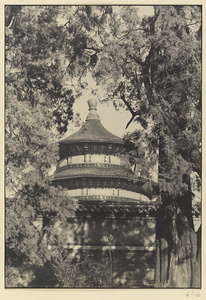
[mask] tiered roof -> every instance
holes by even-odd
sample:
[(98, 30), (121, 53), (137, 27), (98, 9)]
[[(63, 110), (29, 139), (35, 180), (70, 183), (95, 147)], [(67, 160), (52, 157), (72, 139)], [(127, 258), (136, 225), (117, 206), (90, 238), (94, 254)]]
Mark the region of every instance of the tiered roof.
[(60, 144), (75, 143), (85, 142), (90, 143), (98, 142), (123, 144), (123, 143), (122, 139), (118, 137), (111, 133), (106, 129), (104, 127), (99, 119), (86, 119), (86, 121), (84, 125), (76, 132), (68, 137), (67, 137), (60, 141)]
[[(70, 189), (76, 189), (88, 187), (88, 188), (93, 187), (124, 189), (130, 191), (138, 192), (151, 197), (152, 191), (151, 182), (142, 178), (137, 178), (128, 165), (129, 164), (123, 164), (115, 165), (111, 163), (93, 163), (92, 161), (88, 163), (83, 162), (76, 164), (68, 163), (55, 171), (53, 178), (54, 182)], [(114, 135), (104, 128), (96, 111), (97, 101), (95, 100), (88, 100), (89, 109), (89, 113), (83, 126), (75, 133), (65, 138), (60, 141), (60, 156), (61, 160), (67, 159), (67, 157), (90, 154), (111, 155), (121, 156), (120, 154), (125, 149), (125, 145), (122, 139)]]
[(75, 133), (64, 139), (60, 141), (60, 144), (69, 143), (74, 143), (85, 142), (92, 143), (96, 142), (113, 143), (123, 144), (123, 143), (122, 139), (117, 136), (116, 136), (111, 133), (106, 129), (104, 127), (101, 123), (99, 116), (96, 111), (97, 101), (92, 99), (88, 101), (89, 109), (89, 113), (86, 119), (86, 121), (84, 125)]
[(88, 100), (89, 109), (89, 113), (86, 119), (85, 123), (78, 131), (71, 135), (61, 140), (60, 141), (60, 157), (61, 159), (68, 156), (84, 154), (89, 153), (94, 154), (92, 153), (97, 153), (112, 154), (124, 149), (124, 144), (123, 140), (119, 137), (109, 132), (101, 123), (99, 116), (96, 111), (97, 101), (95, 100)]

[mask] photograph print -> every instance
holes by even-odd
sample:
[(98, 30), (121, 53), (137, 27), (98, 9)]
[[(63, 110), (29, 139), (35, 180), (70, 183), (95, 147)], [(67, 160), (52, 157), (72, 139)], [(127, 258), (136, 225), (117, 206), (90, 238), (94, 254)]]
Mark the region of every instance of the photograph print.
[(4, 50), (5, 76), (5, 239), (4, 288), (104, 289), (201, 289), (201, 248), (202, 106), (202, 5), (196, 5), (72, 5), (4, 5), (5, 24), (4, 28), (5, 40)]

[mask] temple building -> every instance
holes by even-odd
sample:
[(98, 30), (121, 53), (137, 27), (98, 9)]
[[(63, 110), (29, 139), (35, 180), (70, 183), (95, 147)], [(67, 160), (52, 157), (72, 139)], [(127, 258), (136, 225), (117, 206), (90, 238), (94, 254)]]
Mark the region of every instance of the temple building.
[(92, 257), (98, 260), (105, 259), (111, 268), (111, 288), (133, 288), (154, 287), (155, 253), (156, 227), (155, 216), (157, 204), (153, 196), (153, 182), (147, 178), (138, 177), (133, 171), (126, 155), (127, 146), (122, 139), (114, 135), (104, 128), (97, 113), (97, 100), (88, 100), (89, 113), (83, 126), (75, 133), (59, 141), (60, 151), (60, 160), (53, 176), (53, 183), (68, 189), (68, 196), (76, 199), (78, 206), (75, 217), (68, 219), (68, 225), (64, 230), (66, 234), (65, 246), (76, 251), (88, 251)]

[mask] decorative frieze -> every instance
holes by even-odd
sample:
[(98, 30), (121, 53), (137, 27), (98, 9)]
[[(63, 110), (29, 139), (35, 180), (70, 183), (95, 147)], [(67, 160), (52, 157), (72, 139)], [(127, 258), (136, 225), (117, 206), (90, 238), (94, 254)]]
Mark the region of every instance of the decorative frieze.
[(139, 180), (139, 182), (134, 182), (128, 178), (118, 178), (112, 177), (114, 178), (108, 177), (98, 177), (94, 176), (88, 177), (81, 176), (83, 177), (76, 177), (74, 176), (70, 178), (63, 178), (57, 179), (56, 177), (53, 183), (59, 185), (61, 185), (69, 190), (74, 190), (74, 189), (86, 187), (91, 188), (104, 188), (113, 189), (111, 188), (117, 189), (122, 188), (120, 189), (130, 191), (132, 192), (139, 193), (148, 197), (149, 199), (150, 197), (151, 199), (153, 186), (150, 187), (149, 188), (147, 184), (145, 187), (145, 181), (143, 180)]
[(124, 145), (109, 144), (101, 142), (97, 142), (85, 143), (84, 142), (78, 143), (78, 140), (77, 143), (64, 144), (60, 144), (60, 159), (67, 158), (65, 157), (71, 156), (89, 154), (98, 154), (115, 155), (119, 154), (124, 153), (125, 149)]
[(148, 217), (155, 217), (157, 208), (157, 205), (154, 204), (150, 205), (144, 203), (140, 203), (138, 204), (134, 202), (133, 203), (121, 202), (112, 202), (112, 201), (105, 203), (98, 201), (94, 204), (93, 201), (88, 201), (85, 199), (80, 201), (79, 202), (79, 207), (77, 211), (77, 213), (86, 214), (98, 213), (98, 212), (110, 214), (115, 213), (131, 214), (135, 214), (135, 216)]

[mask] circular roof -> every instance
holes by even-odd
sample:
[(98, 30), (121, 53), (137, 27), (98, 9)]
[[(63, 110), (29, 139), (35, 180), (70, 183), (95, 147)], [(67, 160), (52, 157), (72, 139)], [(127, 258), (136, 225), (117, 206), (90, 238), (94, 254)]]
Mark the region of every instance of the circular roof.
[(60, 143), (64, 143), (85, 142), (101, 142), (114, 143), (118, 143), (123, 144), (123, 143), (122, 139), (114, 135), (104, 128), (100, 121), (101, 120), (94, 119), (90, 119), (85, 121), (85, 123), (77, 132), (62, 140), (60, 140)]
[(67, 167), (65, 168), (59, 168), (61, 169), (55, 171), (54, 176), (54, 180), (65, 178), (86, 177), (104, 177), (132, 179), (134, 178), (134, 173), (129, 169), (127, 169), (123, 167), (115, 168), (107, 167), (103, 167), (89, 166), (91, 167), (86, 167), (78, 168), (80, 167), (72, 168)]
[(119, 137), (111, 133), (102, 125), (98, 114), (97, 115), (96, 108), (97, 104), (96, 100), (90, 100), (88, 101), (89, 109), (89, 113), (86, 119), (85, 123), (78, 131), (71, 135), (59, 141), (61, 145), (62, 144), (75, 143), (84, 142), (98, 142), (123, 144), (123, 140)]

